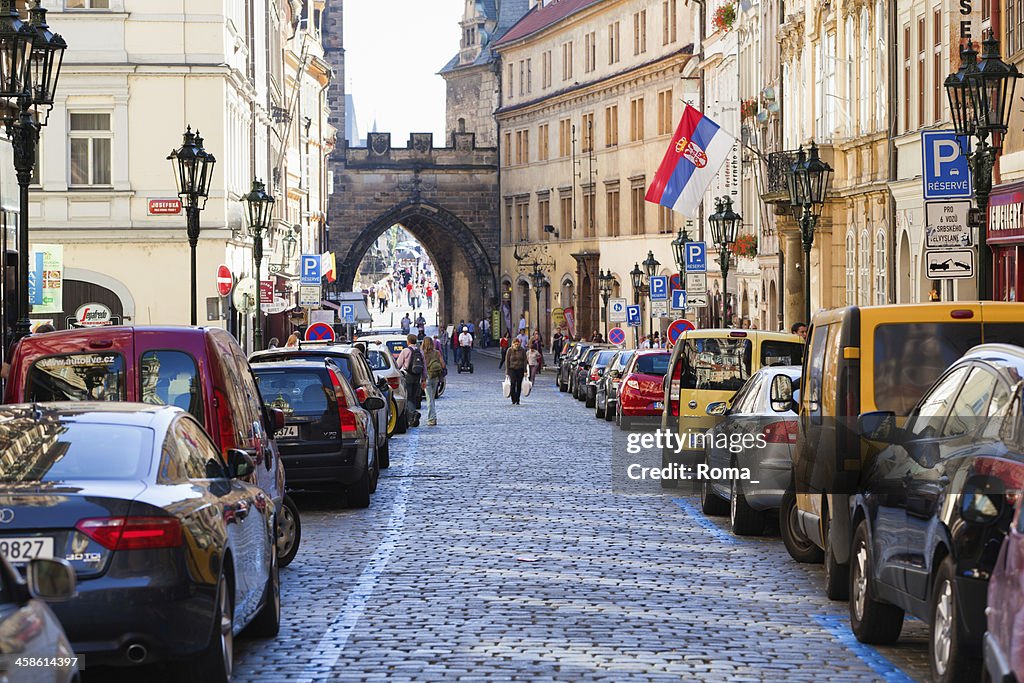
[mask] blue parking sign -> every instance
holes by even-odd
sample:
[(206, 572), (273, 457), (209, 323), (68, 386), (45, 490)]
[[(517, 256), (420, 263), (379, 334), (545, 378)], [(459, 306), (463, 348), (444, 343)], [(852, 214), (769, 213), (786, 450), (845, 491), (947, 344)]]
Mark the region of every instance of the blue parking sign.
[(650, 299), (653, 301), (667, 301), (669, 298), (669, 282), (667, 276), (655, 276), (650, 278), (649, 284), (650, 290)]
[(962, 152), (967, 146), (966, 140), (962, 143), (953, 131), (922, 131), (922, 142), (924, 195), (925, 200), (956, 198), (970, 198), (973, 192), (967, 156)]
[(321, 259), (320, 255), (303, 255), (301, 261), (300, 284), (307, 285), (320, 285), (322, 280), (320, 271), (321, 267)]
[(641, 323), (641, 310), (639, 305), (629, 305), (626, 310), (627, 312), (627, 325), (631, 327), (639, 327)]
[(340, 305), (340, 312), (339, 316), (342, 322), (348, 324), (354, 324), (356, 315), (355, 306), (354, 304), (343, 304)]
[(706, 244), (703, 242), (687, 242), (685, 245), (685, 272), (690, 273), (706, 272), (707, 268), (706, 263)]

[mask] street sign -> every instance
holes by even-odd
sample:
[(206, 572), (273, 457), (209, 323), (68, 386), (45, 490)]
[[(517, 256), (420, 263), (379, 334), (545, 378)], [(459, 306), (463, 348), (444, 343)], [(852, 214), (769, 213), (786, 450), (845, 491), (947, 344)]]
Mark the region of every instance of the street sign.
[(960, 249), (973, 246), (972, 233), (968, 219), (972, 203), (968, 200), (944, 202), (927, 202), (925, 206), (926, 220), (926, 249)]
[(679, 274), (673, 274), (670, 278), (669, 286), (671, 291), (682, 289), (682, 282), (681, 278)]
[(328, 323), (318, 322), (309, 326), (306, 331), (305, 338), (306, 341), (335, 341), (335, 334), (333, 329)]
[(620, 327), (615, 327), (608, 331), (608, 339), (611, 344), (618, 346), (620, 346), (625, 343), (626, 337), (625, 331)]
[(233, 279), (231, 271), (227, 265), (219, 265), (217, 272), (217, 289), (220, 296), (228, 296), (231, 292), (233, 284)]
[(149, 199), (148, 204), (148, 215), (152, 216), (171, 215), (177, 216), (181, 214), (183, 209), (182, 200), (179, 198), (162, 198), (160, 199)]
[(706, 272), (707, 268), (706, 263), (706, 244), (703, 242), (689, 242), (685, 244), (685, 269), (686, 273)]
[(691, 294), (697, 294), (706, 293), (707, 289), (707, 277), (706, 273), (688, 273), (686, 276), (686, 291)]
[(342, 323), (351, 324), (356, 324), (356, 308), (354, 304), (348, 303), (340, 303), (339, 317)]
[(274, 300), (274, 283), (271, 281), (260, 281), (260, 303), (263, 305), (272, 304)]
[(666, 317), (670, 317), (669, 310), (669, 301), (655, 301), (651, 302), (651, 316), (657, 318)]
[(687, 305), (687, 291), (681, 290), (676, 290), (672, 292), (672, 301), (671, 308), (674, 310), (685, 310)]
[(967, 279), (975, 277), (974, 262), (974, 252), (971, 248), (963, 250), (925, 250), (927, 276), (931, 279)]
[(699, 294), (688, 293), (687, 303), (690, 308), (708, 307), (708, 298), (706, 292)]
[(627, 301), (623, 298), (613, 298), (609, 300), (608, 309), (610, 322), (625, 322), (627, 319), (626, 311), (627, 307)]
[(314, 285), (319, 286), (321, 283), (321, 255), (302, 255), (301, 260), (300, 285)]
[(922, 140), (924, 196), (925, 200), (957, 198), (970, 198), (972, 194), (971, 178), (967, 158), (964, 154), (960, 143), (954, 131), (922, 131)]
[(321, 286), (312, 286), (300, 285), (299, 296), (299, 306), (309, 308), (318, 308), (321, 303)]
[(631, 327), (639, 327), (641, 323), (641, 310), (639, 305), (630, 305), (626, 307), (627, 315), (627, 324)]
[(665, 332), (670, 344), (675, 344), (676, 342), (683, 332), (695, 329), (695, 326), (689, 320), (683, 319), (678, 319), (671, 323)]
[(650, 278), (649, 282), (650, 292), (650, 298), (652, 302), (668, 301), (669, 297), (668, 277), (664, 276), (655, 276)]

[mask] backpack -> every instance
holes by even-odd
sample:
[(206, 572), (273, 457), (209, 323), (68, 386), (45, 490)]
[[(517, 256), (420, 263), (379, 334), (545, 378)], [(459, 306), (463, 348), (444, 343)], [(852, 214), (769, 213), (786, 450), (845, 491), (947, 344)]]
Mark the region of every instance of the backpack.
[(419, 349), (413, 349), (407, 372), (411, 375), (419, 376), (423, 374), (424, 365), (422, 353)]
[(432, 356), (431, 359), (427, 365), (427, 376), (432, 379), (435, 379), (441, 377), (443, 373), (443, 368), (439, 353), (435, 352)]

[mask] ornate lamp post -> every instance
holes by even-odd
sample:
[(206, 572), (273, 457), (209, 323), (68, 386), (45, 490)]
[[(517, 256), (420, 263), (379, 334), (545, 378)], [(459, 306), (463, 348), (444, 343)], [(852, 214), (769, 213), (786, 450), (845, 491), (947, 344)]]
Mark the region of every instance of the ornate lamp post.
[(197, 287), (196, 254), (200, 229), (200, 211), (204, 209), (208, 198), (212, 175), (216, 160), (214, 155), (207, 153), (203, 147), (203, 140), (198, 130), (193, 134), (189, 126), (184, 134), (182, 147), (172, 151), (168, 158), (172, 163), (179, 196), (182, 200), (186, 211), (187, 221), (187, 234), (190, 248), (191, 280), (191, 325), (197, 325)]
[(3, 114), (3, 122), (12, 144), (16, 174), (19, 187), (19, 236), (18, 240), (19, 274), (17, 309), (18, 318), (15, 329), (15, 340), (30, 334), (30, 308), (28, 278), (29, 262), (29, 219), (28, 190), (33, 173), (40, 130), (47, 122), (54, 103), (56, 88), (67, 44), (61, 36), (50, 31), (40, 0), (29, 11), (29, 22), (22, 21), (13, 0), (0, 0), (0, 99), (15, 100), (17, 107)]
[(271, 214), (275, 199), (266, 193), (264, 182), (254, 179), (251, 192), (242, 197), (247, 206), (247, 213), (249, 232), (253, 239), (253, 255), (255, 275), (257, 283), (257, 296), (256, 315), (254, 331), (254, 349), (258, 351), (263, 349), (261, 286), (261, 264), (263, 257), (263, 234), (269, 227)]
[[(661, 264), (655, 258), (652, 251), (649, 250), (648, 258), (643, 263), (644, 273), (645, 271), (647, 285), (646, 289), (648, 294), (650, 293), (650, 282), (653, 277), (657, 276), (659, 268)], [(648, 332), (653, 335), (654, 330), (653, 319), (653, 307), (650, 303), (648, 307), (649, 319), (649, 325)]]
[[(644, 282), (643, 284), (644, 272), (640, 268), (639, 264), (635, 263), (634, 269), (630, 272), (631, 282), (633, 290), (634, 305), (638, 306), (641, 305), (641, 299), (644, 294)], [(639, 348), (639, 327), (634, 328), (635, 347)]]
[(829, 183), (833, 170), (827, 163), (820, 159), (816, 144), (812, 140), (809, 154), (805, 154), (801, 146), (796, 162), (790, 168), (787, 178), (791, 208), (800, 225), (802, 243), (804, 254), (804, 277), (805, 323), (810, 325), (811, 313), (810, 257), (816, 227), (825, 202)]
[(609, 269), (607, 272), (599, 270), (598, 281), (600, 293), (603, 301), (604, 309), (605, 337), (607, 337), (610, 326), (608, 315), (608, 310), (610, 295), (614, 287), (615, 278)]
[(719, 249), (719, 259), (722, 276), (722, 306), (723, 326), (728, 327), (731, 322), (727, 320), (728, 312), (727, 280), (731, 257), (729, 246), (735, 242), (742, 219), (740, 215), (733, 210), (732, 200), (729, 196), (716, 199), (716, 212), (709, 216), (710, 227), (713, 241)]
[(1022, 76), (1016, 66), (1001, 61), (999, 43), (990, 28), (983, 43), (982, 60), (976, 64), (976, 51), (969, 44), (961, 53), (961, 66), (957, 73), (949, 75), (944, 81), (956, 133), (963, 138), (976, 137), (974, 153), (964, 150), (967, 155), (977, 197), (978, 211), (971, 222), (979, 227), (977, 285), (980, 300), (992, 300), (992, 256), (987, 243), (988, 221), (988, 204), (991, 191), (995, 161), (1001, 151), (1010, 116), (1016, 82)]
[(539, 333), (541, 326), (543, 317), (541, 313), (541, 291), (545, 281), (545, 275), (540, 263), (536, 261), (531, 264), (532, 270), (528, 275), (531, 281), (531, 284), (534, 291), (536, 303), (536, 321), (534, 324), (534, 330)]

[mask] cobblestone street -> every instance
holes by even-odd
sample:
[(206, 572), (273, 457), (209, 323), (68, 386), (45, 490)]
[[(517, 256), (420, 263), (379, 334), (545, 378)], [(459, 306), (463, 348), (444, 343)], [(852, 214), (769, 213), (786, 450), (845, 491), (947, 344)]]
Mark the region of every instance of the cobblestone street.
[(799, 565), (790, 560), (776, 532), (761, 540), (738, 539), (701, 514), (696, 499), (679, 499), (650, 482), (651, 490), (635, 496), (610, 493), (610, 447), (613, 425), (594, 420), (591, 412), (557, 390), (548, 374), (518, 409), (502, 399), (496, 362), (476, 354), (476, 375), (450, 375), (448, 393), (439, 401), (440, 426), (415, 430), (394, 441), (392, 462), (368, 511), (337, 509), (327, 497), (302, 497), (304, 536), (298, 559), (282, 573), (284, 618), (281, 636), (271, 641), (238, 640), (237, 681), (382, 680), (766, 680), (811, 681), (923, 680), (927, 671), (925, 627), (910, 621), (898, 646), (878, 649), (856, 643), (850, 633), (845, 603), (831, 603), (823, 596), (821, 566)]

